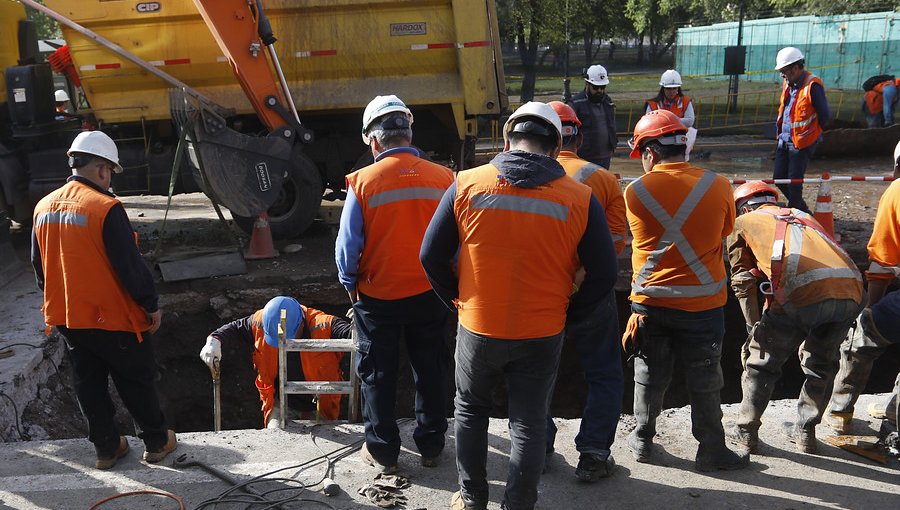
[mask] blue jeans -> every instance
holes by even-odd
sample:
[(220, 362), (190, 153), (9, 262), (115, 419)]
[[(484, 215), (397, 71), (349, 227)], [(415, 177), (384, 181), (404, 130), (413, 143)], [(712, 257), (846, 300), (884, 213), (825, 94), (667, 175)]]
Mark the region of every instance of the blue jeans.
[[(615, 434), (621, 412), (624, 386), (615, 293), (611, 290), (609, 295), (602, 299), (585, 320), (578, 323), (567, 323), (565, 333), (566, 341), (574, 345), (582, 365), (588, 387), (587, 399), (583, 413), (579, 432), (575, 439), (576, 449), (581, 453), (608, 455), (615, 438)], [(553, 422), (552, 415), (548, 411), (547, 452), (553, 452), (557, 428)]]
[(882, 90), (882, 95), (883, 107), (882, 111), (874, 114), (870, 113), (864, 97), (862, 107), (868, 122), (868, 127), (872, 128), (876, 127), (891, 126), (894, 122), (894, 110), (897, 98), (897, 87), (894, 85), (885, 85)]
[(563, 340), (563, 332), (550, 337), (519, 340), (495, 339), (471, 333), (459, 325), (455, 358), (456, 364), (455, 432), (459, 482), (463, 499), (469, 503), (486, 504), (489, 497), (486, 468), (488, 440), (488, 427), (494, 390), (504, 378), (507, 386), (510, 444), (509, 465), (503, 505), (507, 510), (533, 509), (537, 500), (537, 488), (545, 458), (546, 414), (558, 367)]
[[(803, 179), (809, 162), (818, 144), (818, 140), (811, 146), (800, 150), (796, 149), (792, 143), (779, 140), (775, 155), (773, 179)], [(788, 201), (788, 207), (800, 209), (805, 212), (811, 212), (802, 196), (803, 184), (778, 184), (777, 186)]]
[(879, 333), (886, 339), (894, 343), (900, 343), (900, 291), (894, 291), (888, 293), (871, 307), (873, 322)]
[(412, 436), (422, 457), (435, 457), (443, 450), (447, 426), (446, 385), (448, 361), (446, 330), (449, 310), (432, 291), (398, 300), (381, 300), (364, 296), (353, 305), (358, 338), (356, 370), (361, 382), (361, 398), (366, 444), (371, 455), (383, 466), (397, 465), (401, 441), (394, 411), (395, 407), (399, 367), (400, 339), (404, 338), (416, 388), (415, 411), (417, 426)]
[(828, 300), (798, 308), (788, 313), (773, 313), (767, 310), (755, 328), (743, 353), (744, 371), (742, 378), (743, 396), (738, 424), (746, 429), (757, 430), (761, 424), (761, 417), (768, 404), (784, 363), (800, 349), (800, 365), (806, 377), (798, 399), (799, 427), (809, 429), (818, 424), (832, 391), (835, 376), (838, 371), (839, 348), (861, 308), (860, 304), (852, 300)]
[(634, 433), (641, 441), (651, 442), (656, 432), (656, 419), (661, 411), (664, 396), (670, 382), (676, 360), (683, 366), (691, 402), (692, 434), (700, 444), (700, 451), (715, 451), (724, 447), (724, 431), (721, 422), (720, 391), (724, 383), (720, 362), (724, 332), (724, 308), (695, 312), (631, 303), (632, 311), (647, 316), (645, 323), (645, 333), (641, 335), (641, 346), (642, 356), (634, 359), (634, 410), (637, 426)]

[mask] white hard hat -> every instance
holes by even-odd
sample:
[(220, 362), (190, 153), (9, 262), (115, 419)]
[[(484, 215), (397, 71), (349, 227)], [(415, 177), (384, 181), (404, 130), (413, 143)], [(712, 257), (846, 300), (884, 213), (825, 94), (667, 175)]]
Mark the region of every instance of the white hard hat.
[(608, 84), (609, 80), (607, 70), (602, 65), (592, 65), (587, 70), (584, 78), (586, 82), (596, 86), (603, 86)]
[(805, 58), (802, 52), (798, 48), (792, 47), (785, 47), (779, 51), (776, 57), (776, 61), (775, 70), (780, 70), (787, 66), (802, 60)]
[(69, 97), (66, 91), (62, 89), (60, 89), (55, 91), (55, 101), (58, 102), (62, 102), (69, 101)]
[(115, 173), (122, 173), (123, 169), (119, 162), (118, 151), (115, 142), (107, 135), (101, 131), (83, 131), (76, 136), (67, 152), (67, 156), (71, 156), (75, 153), (87, 154), (100, 157), (109, 161), (115, 165), (114, 169)]
[(894, 155), (894, 162), (895, 166), (900, 166), (900, 143), (899, 141), (894, 150), (893, 157)]
[(680, 74), (674, 69), (671, 69), (664, 72), (661, 76), (660, 82), (660, 86), (667, 88), (673, 88), (682, 86), (682, 79)]
[(536, 117), (545, 121), (553, 126), (557, 140), (557, 147), (561, 147), (562, 137), (562, 124), (559, 116), (553, 108), (549, 105), (544, 103), (531, 101), (526, 103), (521, 106), (509, 117), (504, 126), (504, 139), (508, 141), (508, 133), (518, 124), (517, 119), (524, 117)]
[(368, 104), (363, 113), (362, 128), (362, 140), (367, 146), (369, 143), (369, 138), (366, 132), (374, 120), (382, 116), (392, 112), (404, 112), (408, 117), (410, 126), (413, 122), (413, 115), (402, 100), (395, 95), (388, 95), (384, 96), (377, 96)]

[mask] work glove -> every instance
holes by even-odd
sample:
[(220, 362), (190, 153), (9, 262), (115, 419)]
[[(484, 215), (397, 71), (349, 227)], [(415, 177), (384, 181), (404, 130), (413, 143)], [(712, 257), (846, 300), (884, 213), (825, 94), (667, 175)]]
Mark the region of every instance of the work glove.
[(641, 351), (642, 330), (645, 326), (646, 315), (636, 313), (632, 313), (627, 322), (624, 333), (622, 337), (622, 344), (624, 352), (628, 355), (628, 361), (631, 362), (636, 357), (644, 357)]
[(369, 484), (359, 489), (358, 494), (367, 498), (372, 503), (381, 508), (392, 508), (398, 505), (406, 505), (407, 499), (399, 490), (380, 487), (374, 484)]
[(222, 356), (221, 351), (221, 342), (217, 339), (208, 335), (206, 343), (200, 352), (200, 357), (203, 362), (209, 366), (212, 367), (220, 361)]

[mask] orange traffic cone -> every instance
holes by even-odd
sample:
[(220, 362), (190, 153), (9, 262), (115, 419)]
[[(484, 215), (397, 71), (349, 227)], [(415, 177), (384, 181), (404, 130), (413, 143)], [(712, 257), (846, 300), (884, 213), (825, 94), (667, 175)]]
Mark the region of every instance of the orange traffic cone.
[(828, 172), (823, 172), (820, 186), (817, 197), (813, 216), (824, 228), (826, 232), (836, 241), (840, 242), (840, 236), (835, 233), (832, 202), (832, 197), (829, 180), (830, 176)]
[(267, 213), (265, 212), (260, 213), (254, 224), (252, 235), (248, 248), (244, 252), (244, 257), (251, 260), (260, 259), (275, 258), (279, 256), (278, 250), (275, 250)]

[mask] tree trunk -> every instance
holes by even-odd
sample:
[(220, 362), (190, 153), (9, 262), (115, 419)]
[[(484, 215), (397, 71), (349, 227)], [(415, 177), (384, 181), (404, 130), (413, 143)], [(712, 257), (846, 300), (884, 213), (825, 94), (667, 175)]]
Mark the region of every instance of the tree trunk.
[(535, 13), (532, 9), (532, 15), (529, 21), (531, 29), (526, 43), (524, 22), (517, 22), (517, 38), (519, 45), (519, 50), (523, 71), (522, 89), (520, 95), (520, 101), (523, 103), (533, 100), (536, 80), (536, 67), (538, 43), (540, 32), (537, 24), (535, 20)]
[(592, 65), (593, 55), (593, 30), (587, 29), (584, 34), (583, 38), (584, 44), (584, 67), (588, 67)]
[(638, 34), (637, 47), (637, 52), (636, 63), (640, 65), (644, 63), (644, 55), (643, 51), (644, 41), (644, 34)]

